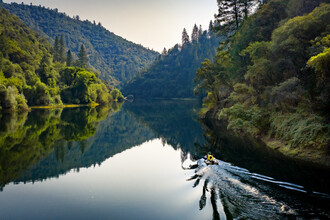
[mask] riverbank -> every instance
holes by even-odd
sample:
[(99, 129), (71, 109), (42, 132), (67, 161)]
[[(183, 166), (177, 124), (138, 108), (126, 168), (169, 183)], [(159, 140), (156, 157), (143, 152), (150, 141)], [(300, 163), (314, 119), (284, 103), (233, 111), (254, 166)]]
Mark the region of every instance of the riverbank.
[(265, 136), (261, 137), (261, 139), (266, 145), (268, 147), (279, 152), (284, 155), (295, 159), (299, 159), (312, 162), (318, 164), (324, 165), (328, 167), (330, 167), (330, 156), (327, 149), (308, 148), (306, 147), (301, 148), (299, 147), (293, 148), (291, 147), (286, 143), (280, 140), (272, 138)]
[[(286, 141), (282, 140), (278, 138), (271, 137), (267, 134), (258, 133), (257, 135), (253, 135), (249, 134), (246, 130), (240, 130), (239, 132), (228, 129), (228, 121), (221, 120), (220, 122), (217, 117), (217, 113), (216, 108), (208, 111), (202, 115), (203, 120), (210, 121), (214, 121), (218, 123), (226, 123), (227, 130), (235, 135), (244, 136), (248, 136), (253, 138), (264, 143), (267, 147), (278, 152), (287, 157), (300, 160), (307, 161), (324, 166), (330, 167), (330, 161), (329, 146), (321, 148), (312, 146), (301, 146), (293, 147)], [(217, 129), (214, 126), (213, 129)]]
[(65, 108), (70, 108), (83, 107), (87, 106), (92, 107), (99, 106), (99, 104), (98, 103), (95, 103), (91, 104), (73, 104), (57, 105), (41, 106), (32, 106), (29, 108), (34, 109), (48, 109)]

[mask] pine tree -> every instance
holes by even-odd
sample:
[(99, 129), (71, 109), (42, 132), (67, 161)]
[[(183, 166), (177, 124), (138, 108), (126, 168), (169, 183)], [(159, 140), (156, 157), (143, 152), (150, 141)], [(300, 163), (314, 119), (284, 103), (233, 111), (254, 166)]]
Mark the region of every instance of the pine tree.
[(212, 36), (213, 32), (213, 27), (214, 29), (213, 25), (213, 21), (211, 20), (210, 20), (208, 31), (209, 36)]
[(164, 48), (161, 54), (162, 56), (163, 54), (163, 56), (167, 54), (167, 51), (165, 47)]
[(184, 27), (182, 34), (182, 46), (188, 44), (190, 42), (189, 35), (188, 35), (186, 30)]
[(59, 43), (58, 56), (59, 62), (64, 63), (66, 59), (65, 54), (66, 48), (64, 39), (63, 35), (61, 35)]
[(55, 39), (54, 50), (54, 61), (56, 62), (60, 60), (59, 55), (60, 45), (58, 37), (56, 35)]
[(195, 24), (193, 28), (192, 35), (191, 33), (191, 38), (192, 42), (197, 42), (198, 40), (198, 28), (196, 24)]
[(248, 17), (249, 15), (249, 11), (250, 13), (251, 8), (255, 6), (265, 4), (263, 3), (267, 1), (265, 0), (264, 0), (261, 2), (257, 2), (254, 0), (239, 0), (240, 6), (242, 8), (241, 11), (242, 15), (243, 13), (243, 17), (244, 19)]
[(88, 64), (88, 60), (86, 51), (83, 45), (82, 44), (78, 55), (78, 66), (82, 68), (87, 68)]
[(220, 29), (232, 30), (233, 29), (238, 29), (239, 25), (243, 19), (248, 17), (248, 14), (250, 9), (255, 3), (255, 1), (251, 0), (217, 0), (218, 8), (218, 13), (216, 16), (217, 21), (220, 25)]
[(67, 67), (72, 66), (72, 54), (70, 50), (68, 50), (66, 58), (66, 65), (69, 66)]
[(202, 37), (203, 33), (202, 25), (200, 25), (198, 31), (198, 38), (200, 39)]

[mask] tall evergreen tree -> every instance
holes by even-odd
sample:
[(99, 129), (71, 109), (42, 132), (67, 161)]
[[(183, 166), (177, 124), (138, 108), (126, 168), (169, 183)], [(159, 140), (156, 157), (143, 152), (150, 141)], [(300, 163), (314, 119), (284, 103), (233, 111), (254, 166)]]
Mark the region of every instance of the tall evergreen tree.
[(216, 21), (213, 22), (211, 19), (210, 21), (207, 34), (210, 39), (214, 34), (216, 29)]
[(256, 4), (255, 1), (251, 0), (217, 0), (218, 8), (218, 13), (216, 16), (217, 21), (220, 25), (220, 29), (224, 29), (225, 28), (227, 30), (238, 29), (239, 25), (244, 18), (248, 17), (248, 14), (251, 7)]
[(64, 63), (66, 59), (65, 54), (66, 48), (64, 38), (62, 34), (59, 41), (59, 47), (58, 51), (59, 61), (62, 63)]
[(78, 56), (78, 66), (82, 68), (87, 68), (88, 64), (88, 60), (86, 51), (84, 45), (81, 45), (80, 50)]
[(161, 54), (161, 55), (165, 56), (167, 54), (167, 50), (164, 46), (164, 48)]
[(192, 35), (191, 33), (191, 38), (192, 42), (197, 42), (198, 40), (198, 28), (196, 24), (195, 24), (193, 28)]
[(60, 61), (59, 53), (60, 47), (60, 43), (58, 38), (56, 35), (55, 39), (54, 50), (54, 60), (55, 62)]
[(72, 54), (70, 50), (68, 50), (66, 58), (66, 65), (69, 66), (67, 67), (72, 66)]
[(188, 44), (190, 42), (189, 35), (188, 35), (186, 30), (184, 27), (182, 34), (182, 46)]
[(198, 31), (198, 38), (200, 39), (202, 37), (203, 33), (202, 25), (200, 25)]
[(214, 21), (210, 20), (208, 31), (208, 32), (210, 35), (213, 31), (213, 22)]

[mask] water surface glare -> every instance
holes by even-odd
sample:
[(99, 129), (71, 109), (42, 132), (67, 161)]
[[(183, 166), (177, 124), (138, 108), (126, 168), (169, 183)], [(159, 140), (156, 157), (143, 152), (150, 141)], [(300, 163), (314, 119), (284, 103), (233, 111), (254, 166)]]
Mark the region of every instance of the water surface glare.
[[(227, 129), (225, 123), (218, 121), (198, 121), (197, 114), (200, 108), (200, 103), (193, 101), (155, 101), (126, 103), (121, 107), (120, 105), (48, 110), (37, 110), (24, 114), (8, 114), (0, 113), (0, 220), (33, 219), (144, 219), (169, 219), (174, 220), (199, 219), (330, 219), (330, 170), (328, 166), (295, 159), (284, 156), (276, 150), (272, 150), (259, 141), (249, 137), (235, 134)], [(191, 167), (210, 150), (219, 161), (219, 166), (200, 166), (196, 169)]]
[(89, 219), (102, 218), (123, 219), (212, 219), (210, 207), (202, 211), (197, 208), (200, 194), (200, 190), (192, 188), (191, 184), (185, 180), (193, 174), (192, 170), (181, 170), (180, 150), (175, 150), (167, 144), (163, 145), (160, 139), (154, 139), (109, 158), (99, 166), (79, 169), (79, 172), (72, 170), (64, 176), (48, 179), (42, 182), (13, 184), (8, 185), (1, 194), (0, 200), (2, 217), (6, 219)]

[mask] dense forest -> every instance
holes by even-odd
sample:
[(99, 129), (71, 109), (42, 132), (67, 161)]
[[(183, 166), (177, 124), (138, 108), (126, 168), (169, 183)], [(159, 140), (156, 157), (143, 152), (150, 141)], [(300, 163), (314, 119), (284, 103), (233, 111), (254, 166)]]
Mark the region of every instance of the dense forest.
[(47, 39), (52, 45), (55, 41), (55, 38), (62, 35), (73, 56), (78, 56), (79, 51), (82, 44), (85, 46), (89, 60), (89, 65), (100, 73), (100, 78), (107, 81), (111, 84), (116, 85), (129, 80), (138, 73), (138, 71), (146, 67), (152, 63), (158, 55), (157, 52), (147, 49), (140, 45), (135, 44), (116, 35), (107, 30), (99, 23), (91, 22), (86, 20), (84, 21), (80, 20), (79, 16), (70, 17), (63, 13), (59, 13), (57, 9), (51, 10), (41, 6), (36, 6), (13, 3), (9, 4), (2, 3), (3, 7), (19, 17), (24, 23)]
[[(41, 105), (62, 105), (63, 103), (76, 104), (103, 104), (123, 98), (119, 90), (113, 88), (98, 78), (96, 74), (87, 65), (88, 58), (83, 45), (81, 45), (78, 59), (75, 61), (65, 54), (66, 49), (64, 39), (58, 40), (55, 49), (49, 44), (47, 40), (37, 34), (29, 28), (17, 17), (11, 14), (5, 8), (0, 8), (0, 109), (13, 111), (18, 110), (27, 110), (28, 106)], [(76, 66), (66, 65), (72, 61)]]
[(130, 81), (123, 87), (123, 91), (126, 95), (130, 94), (139, 99), (160, 98), (190, 98), (194, 97), (193, 89), (194, 89), (194, 79), (196, 71), (199, 68), (202, 61), (207, 58), (212, 59), (215, 55), (219, 42), (222, 38), (216, 36), (212, 31), (213, 24), (212, 20), (208, 31), (203, 31), (201, 26), (199, 27), (195, 24), (190, 38), (185, 28), (182, 33), (182, 45), (177, 44), (172, 48), (167, 51), (165, 47), (162, 53), (152, 65), (147, 69), (143, 71)]
[(270, 146), (297, 154), (304, 152), (305, 148), (320, 149), (327, 152), (330, 137), (329, 114), (330, 74), (330, 48), (330, 5), (320, 0), (283, 0), (261, 1), (255, 13), (247, 13), (246, 4), (233, 6), (227, 3), (240, 2), (218, 0), (219, 12), (216, 18), (221, 25), (216, 30), (222, 34), (227, 33), (228, 39), (220, 45), (214, 61), (205, 60), (196, 74), (196, 80), (198, 84), (195, 89), (196, 93), (207, 92), (207, 96), (203, 101), (202, 116), (211, 117), (228, 121), (228, 128), (237, 132), (260, 137)]

